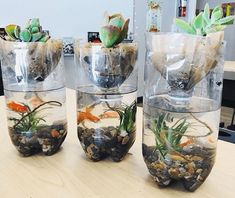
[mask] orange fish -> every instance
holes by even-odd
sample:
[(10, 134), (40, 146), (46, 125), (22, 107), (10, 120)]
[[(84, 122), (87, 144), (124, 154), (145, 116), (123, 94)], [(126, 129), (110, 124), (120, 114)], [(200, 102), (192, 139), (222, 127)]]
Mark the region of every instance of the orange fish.
[(20, 113), (25, 113), (29, 111), (28, 107), (25, 106), (14, 102), (13, 100), (11, 103), (10, 101), (7, 105), (7, 107), (13, 111)]
[(179, 146), (183, 148), (184, 147), (194, 143), (192, 139), (190, 139), (185, 142), (180, 144)]
[(89, 120), (96, 123), (96, 122), (100, 121), (100, 118), (92, 114), (91, 112), (93, 108), (89, 107), (86, 107), (86, 108), (85, 112), (78, 112), (77, 121), (78, 124), (84, 121), (85, 120)]
[(41, 97), (36, 96), (34, 97), (30, 100), (30, 103), (33, 105), (31, 106), (37, 107), (45, 102), (40, 98)]
[(113, 118), (118, 118), (119, 116), (119, 114), (117, 112), (113, 111), (108, 111), (98, 116), (102, 119)]

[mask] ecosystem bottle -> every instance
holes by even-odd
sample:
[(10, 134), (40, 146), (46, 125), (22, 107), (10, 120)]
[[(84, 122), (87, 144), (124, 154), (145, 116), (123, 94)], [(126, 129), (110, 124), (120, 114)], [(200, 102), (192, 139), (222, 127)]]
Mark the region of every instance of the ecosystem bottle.
[(210, 173), (215, 161), (217, 140), (219, 128), (223, 72), (224, 43), (219, 34), (215, 33), (207, 37), (176, 33), (147, 33), (146, 40), (147, 53), (146, 54), (144, 99), (143, 150), (143, 154), (145, 162), (150, 173), (159, 186), (167, 186), (176, 181), (182, 181), (186, 189), (190, 191), (194, 191), (203, 183)]
[[(119, 43), (114, 45), (115, 39), (111, 31), (110, 36), (108, 40), (100, 35), (103, 43), (83, 43), (79, 42), (75, 43), (75, 59), (78, 70), (77, 81), (77, 132), (79, 140), (85, 153), (88, 158), (94, 161), (99, 161), (110, 155), (113, 161), (120, 161), (124, 158), (135, 141), (136, 133), (136, 109), (137, 73), (136, 60), (137, 62), (137, 47), (136, 43)], [(125, 21), (120, 14), (111, 17), (114, 23), (118, 22), (128, 28), (129, 20)], [(100, 31), (106, 32), (110, 30), (106, 27)]]
[[(20, 153), (24, 156), (29, 156), (42, 151), (46, 155), (52, 155), (58, 151), (66, 136), (67, 132), (67, 125), (65, 103), (66, 96), (65, 95), (64, 70), (62, 48), (62, 41), (49, 38), (48, 34), (40, 30), (39, 19), (32, 19), (27, 23), (27, 27), (19, 32), (19, 38), (16, 30), (20, 31), (19, 27), (14, 25), (6, 27), (7, 33), (7, 40), (0, 39), (0, 51), (2, 72), (7, 112), (9, 134), (12, 142)], [(13, 29), (15, 33), (9, 31)]]

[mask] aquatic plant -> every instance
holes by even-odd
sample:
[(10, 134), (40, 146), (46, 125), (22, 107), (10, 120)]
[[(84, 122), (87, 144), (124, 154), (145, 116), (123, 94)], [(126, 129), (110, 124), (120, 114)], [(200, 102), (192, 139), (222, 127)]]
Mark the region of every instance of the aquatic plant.
[(176, 18), (175, 20), (175, 24), (183, 31), (190, 34), (201, 35), (205, 36), (210, 33), (216, 32), (224, 30), (227, 26), (233, 24), (235, 17), (235, 16), (231, 16), (223, 17), (223, 11), (221, 6), (219, 5), (214, 8), (211, 14), (210, 13), (210, 9), (208, 4), (206, 4), (203, 12), (201, 12), (194, 18), (192, 22), (188, 23), (183, 20)]
[(164, 158), (167, 153), (171, 150), (178, 150), (180, 142), (189, 125), (189, 123), (187, 123), (185, 118), (184, 118), (180, 120), (171, 127), (167, 126), (166, 121), (171, 122), (173, 122), (173, 117), (166, 113), (161, 113), (157, 118), (152, 121), (151, 129), (152, 131), (155, 135), (156, 148), (160, 153), (162, 158), (163, 157)]
[(117, 127), (120, 132), (124, 131), (128, 133), (130, 133), (134, 131), (135, 129), (135, 121), (136, 119), (137, 105), (135, 100), (130, 106), (126, 105), (124, 105), (121, 107), (111, 107), (107, 101), (106, 104), (107, 105), (109, 109), (105, 112), (101, 114), (98, 116), (93, 115), (91, 112), (95, 106), (99, 104), (100, 103), (96, 103), (89, 106), (85, 108), (85, 111), (79, 111), (77, 115), (77, 122), (78, 124), (82, 123), (86, 120), (88, 120), (95, 123), (100, 121), (102, 119), (116, 118), (119, 117), (120, 121), (120, 125)]
[(38, 127), (41, 122), (46, 122), (44, 118), (40, 116), (38, 116), (38, 113), (43, 110), (51, 108), (52, 107), (43, 107), (46, 105), (52, 105), (61, 106), (63, 105), (59, 102), (55, 101), (48, 101), (43, 103), (32, 109), (27, 105), (22, 103), (17, 103), (13, 101), (7, 104), (7, 107), (12, 111), (19, 114), (20, 118), (10, 117), (9, 120), (14, 122), (13, 129), (17, 131), (18, 132), (28, 132), (28, 131), (32, 132), (36, 132)]
[(46, 42), (50, 37), (47, 31), (43, 31), (38, 18), (32, 18), (34, 19), (29, 19), (24, 29), (23, 30), (20, 26), (12, 24), (8, 25), (5, 27), (5, 31), (7, 34), (7, 36), (5, 36), (5, 39), (9, 41), (29, 42)]
[(103, 26), (101, 27), (100, 32), (100, 38), (102, 43), (105, 47), (110, 48), (122, 42), (125, 38), (127, 36), (129, 23), (130, 19), (125, 20), (121, 14), (116, 14), (109, 16), (107, 15), (109, 14), (105, 14), (105, 21)]
[[(168, 113), (160, 113), (154, 120), (153, 118), (150, 128), (152, 132), (153, 132), (155, 136), (156, 150), (158, 150), (160, 154), (160, 156), (164, 159), (166, 155), (167, 154), (173, 152), (171, 153), (176, 153), (181, 151), (183, 147), (194, 142), (191, 140), (196, 137), (184, 134), (189, 131), (189, 126), (192, 126), (192, 123), (187, 122), (187, 118), (185, 117), (182, 118), (177, 120), (172, 126), (168, 126), (174, 121), (174, 117), (173, 117)], [(208, 129), (209, 132), (204, 135), (198, 135), (197, 138), (202, 137), (206, 137), (210, 135), (213, 132), (211, 128), (204, 122), (195, 117), (192, 113), (189, 115), (200, 124)], [(186, 141), (182, 143), (182, 137), (187, 137)], [(178, 155), (182, 155), (179, 152)]]
[(137, 108), (137, 104), (135, 100), (130, 106), (126, 105), (122, 108), (115, 108), (111, 107), (108, 105), (109, 108), (114, 111), (118, 113), (120, 120), (120, 126), (119, 124), (118, 128), (120, 132), (124, 131), (128, 133), (130, 133), (134, 131), (135, 129), (135, 124)]

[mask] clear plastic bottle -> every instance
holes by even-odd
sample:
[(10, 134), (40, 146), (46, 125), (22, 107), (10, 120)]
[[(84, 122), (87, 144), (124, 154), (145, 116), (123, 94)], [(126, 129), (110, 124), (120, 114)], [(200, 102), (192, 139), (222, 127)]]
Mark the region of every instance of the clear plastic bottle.
[(64, 72), (62, 50), (62, 41), (51, 39), (45, 43), (39, 42), (15, 42), (0, 40), (0, 50), (2, 65), (2, 72), (5, 96), (7, 109), (8, 125), (9, 132), (12, 142), (20, 153), (24, 156), (29, 156), (42, 151), (46, 155), (52, 155), (58, 151), (67, 134), (67, 125), (65, 105), (65, 95)]
[(144, 113), (143, 142), (143, 153), (144, 159), (150, 173), (159, 186), (167, 186), (174, 181), (182, 181), (186, 189), (192, 191), (196, 190), (205, 180), (209, 174), (214, 164), (216, 153), (216, 146), (218, 135), (220, 115), (221, 99), (223, 76), (223, 67), (224, 45), (218, 37), (217, 33), (209, 37), (203, 37), (184, 34), (170, 33), (154, 34), (148, 33), (146, 37), (147, 45), (146, 65), (145, 70)]
[(137, 69), (136, 65), (137, 57), (137, 46), (133, 43), (124, 43), (112, 48), (106, 48), (98, 43), (91, 43), (79, 44), (78, 41), (75, 45), (75, 60), (78, 68), (77, 85), (77, 129), (78, 137), (87, 157), (94, 161), (98, 161), (108, 156), (112, 158), (113, 161), (121, 161), (125, 156), (135, 141), (136, 131), (135, 117), (136, 115), (136, 101), (137, 79)]

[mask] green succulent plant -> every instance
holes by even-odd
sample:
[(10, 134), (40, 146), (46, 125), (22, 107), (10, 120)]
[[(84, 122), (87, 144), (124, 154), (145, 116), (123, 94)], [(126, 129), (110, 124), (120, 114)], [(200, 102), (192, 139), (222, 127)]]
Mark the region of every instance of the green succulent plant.
[(130, 19), (125, 20), (121, 14), (115, 14), (110, 16), (106, 15), (105, 18), (105, 22), (104, 26), (101, 27), (100, 32), (100, 37), (101, 41), (105, 47), (110, 48), (122, 42), (125, 38), (127, 36), (129, 23)]
[(108, 102), (106, 102), (106, 104), (110, 110), (114, 111), (118, 113), (120, 119), (120, 123), (118, 127), (119, 131), (127, 131), (125, 132), (130, 133), (134, 131), (135, 129), (136, 114), (137, 110), (137, 104), (135, 100), (130, 106), (126, 105), (125, 105), (120, 108), (115, 108), (110, 106)]
[(23, 29), (21, 29), (21, 27), (17, 25), (12, 24), (8, 25), (5, 27), (5, 31), (7, 34), (8, 35), (4, 38), (9, 41), (29, 42), (46, 42), (50, 37), (48, 33), (49, 32), (43, 31), (38, 18), (34, 18), (29, 20), (28, 21), (25, 28)]
[(235, 16), (231, 16), (223, 17), (223, 11), (221, 6), (219, 5), (214, 8), (211, 14), (210, 13), (210, 9), (208, 4), (206, 4), (203, 12), (201, 12), (195, 17), (191, 23), (188, 23), (183, 20), (175, 18), (175, 24), (183, 31), (190, 34), (200, 35), (205, 36), (210, 33), (221, 31), (225, 29), (228, 25), (233, 24), (235, 17)]

